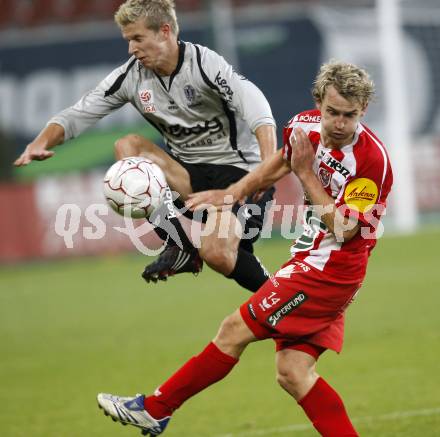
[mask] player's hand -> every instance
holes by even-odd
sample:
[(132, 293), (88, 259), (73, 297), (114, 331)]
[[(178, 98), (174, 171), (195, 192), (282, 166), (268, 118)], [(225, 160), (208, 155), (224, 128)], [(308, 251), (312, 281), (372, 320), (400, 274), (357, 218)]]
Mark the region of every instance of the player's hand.
[(13, 164), (18, 167), (28, 165), (32, 160), (40, 161), (45, 160), (53, 156), (54, 152), (46, 149), (44, 145), (34, 142), (28, 145), (25, 150), (20, 156)]
[(297, 175), (300, 180), (306, 175), (313, 174), (313, 165), (315, 154), (315, 152), (309, 138), (302, 128), (295, 128), (295, 138), (292, 137), (291, 143), (292, 147), (291, 164), (292, 171)]
[(187, 208), (193, 211), (210, 208), (214, 207), (214, 208), (218, 210), (227, 207), (231, 207), (236, 201), (233, 195), (226, 190), (208, 190), (189, 194), (189, 199), (185, 203)]

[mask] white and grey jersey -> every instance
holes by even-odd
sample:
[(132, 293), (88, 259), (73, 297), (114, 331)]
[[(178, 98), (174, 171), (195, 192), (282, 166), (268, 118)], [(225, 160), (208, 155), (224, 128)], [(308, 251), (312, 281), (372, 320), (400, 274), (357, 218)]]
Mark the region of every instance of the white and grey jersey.
[(172, 154), (187, 163), (200, 163), (227, 164), (250, 170), (261, 161), (259, 147), (254, 132), (260, 125), (275, 125), (269, 104), (260, 90), (252, 83), (234, 71), (232, 66), (215, 52), (205, 47), (187, 42), (179, 41), (179, 60), (175, 71), (168, 77), (160, 77), (151, 70), (145, 68), (134, 57), (108, 75), (96, 88), (85, 95), (73, 106), (56, 115), (48, 122), (60, 124), (65, 129), (65, 140), (75, 137), (109, 113), (129, 102), (138, 110), (141, 115), (161, 133)]

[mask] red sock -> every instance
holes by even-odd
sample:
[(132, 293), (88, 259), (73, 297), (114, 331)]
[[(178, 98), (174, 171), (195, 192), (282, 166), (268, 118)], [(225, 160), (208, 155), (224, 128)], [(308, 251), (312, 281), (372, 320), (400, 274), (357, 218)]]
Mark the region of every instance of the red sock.
[(320, 377), (311, 389), (298, 403), (302, 407), (314, 426), (323, 437), (353, 437), (358, 436), (347, 414), (342, 400), (335, 390)]
[(222, 352), (214, 343), (210, 343), (200, 354), (192, 358), (185, 364), (170, 378), (156, 390), (154, 395), (145, 398), (144, 403), (144, 407), (154, 418), (159, 419), (169, 416), (189, 398), (211, 385), (225, 377), (239, 360)]

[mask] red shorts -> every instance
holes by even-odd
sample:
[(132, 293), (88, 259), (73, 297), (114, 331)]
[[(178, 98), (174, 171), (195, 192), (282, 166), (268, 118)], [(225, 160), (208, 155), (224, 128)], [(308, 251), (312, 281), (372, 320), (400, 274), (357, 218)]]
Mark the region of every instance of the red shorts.
[(341, 284), (323, 280), (323, 273), (302, 262), (293, 259), (289, 261), (246, 302), (240, 308), (241, 316), (258, 339), (274, 338), (278, 350), (289, 348), (303, 350), (316, 358), (326, 349), (331, 349), (339, 353), (342, 349), (344, 333), (344, 311), (362, 284), (358, 282), (350, 284)]

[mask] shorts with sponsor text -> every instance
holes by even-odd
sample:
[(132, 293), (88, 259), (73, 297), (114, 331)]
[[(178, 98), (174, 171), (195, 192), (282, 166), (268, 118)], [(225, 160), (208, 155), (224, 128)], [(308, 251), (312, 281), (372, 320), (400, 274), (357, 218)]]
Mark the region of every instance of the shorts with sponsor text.
[(302, 262), (291, 259), (246, 302), (240, 308), (241, 316), (258, 339), (274, 338), (278, 350), (289, 348), (303, 350), (301, 345), (312, 345), (315, 353), (304, 351), (316, 357), (326, 349), (331, 349), (339, 353), (342, 349), (344, 334), (344, 311), (349, 304), (360, 287), (361, 283), (341, 284), (329, 281), (325, 281), (323, 273)]

